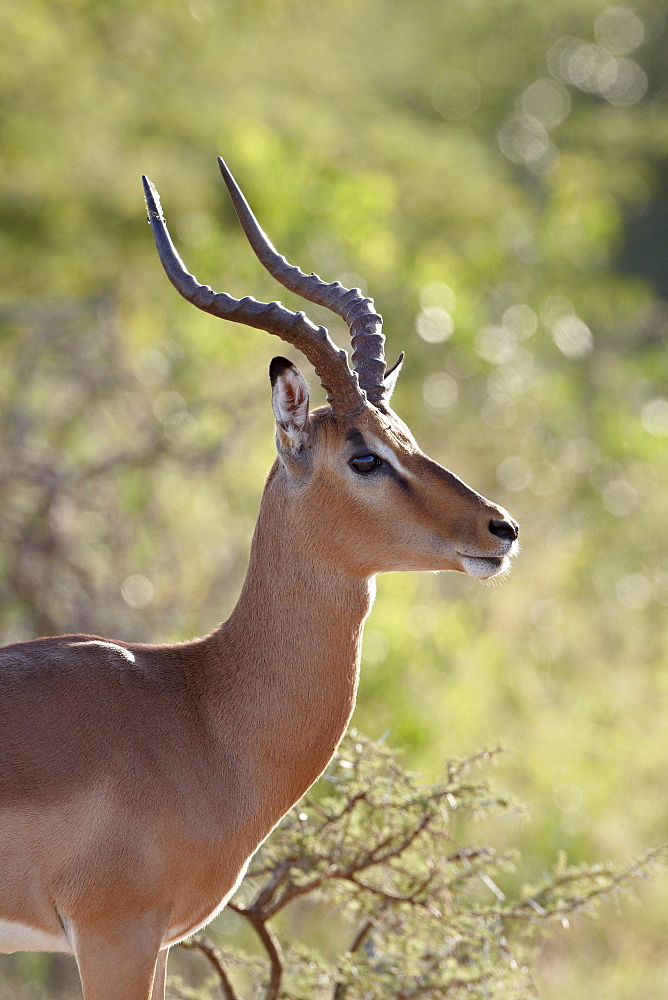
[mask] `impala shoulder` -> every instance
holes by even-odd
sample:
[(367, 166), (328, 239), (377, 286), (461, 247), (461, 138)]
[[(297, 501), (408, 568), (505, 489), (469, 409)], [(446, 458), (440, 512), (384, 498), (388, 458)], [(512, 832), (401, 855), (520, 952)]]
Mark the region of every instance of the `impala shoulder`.
[(112, 667), (126, 671), (130, 668), (134, 671), (146, 665), (145, 658), (139, 654), (140, 646), (83, 634), (74, 634), (54, 637), (45, 637), (0, 647), (0, 670), (11, 676), (35, 675), (44, 679), (49, 675), (77, 672), (81, 669), (90, 669), (94, 666), (101, 668)]
[(76, 641), (69, 644), (70, 648), (75, 649), (96, 648), (107, 651), (115, 657), (119, 657), (127, 662), (134, 664), (136, 661), (136, 657), (133, 651), (127, 647), (111, 641), (99, 639), (87, 639), (80, 641)]

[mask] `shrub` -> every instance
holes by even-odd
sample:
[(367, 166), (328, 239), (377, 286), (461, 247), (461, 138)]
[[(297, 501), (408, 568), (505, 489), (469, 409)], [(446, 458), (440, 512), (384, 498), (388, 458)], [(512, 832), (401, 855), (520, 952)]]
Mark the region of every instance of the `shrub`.
[[(479, 769), (494, 762), (501, 750), (482, 751), (468, 758), (448, 760), (443, 779), (431, 785), (403, 769), (394, 752), (353, 732), (346, 737), (322, 781), (285, 818), (258, 852), (245, 879), (227, 908), (254, 929), (260, 949), (255, 953), (218, 945), (203, 933), (182, 945), (199, 951), (210, 961), (215, 983), (226, 1000), (253, 998), (296, 1000), (413, 1000), (439, 997), (496, 1000), (536, 996), (531, 970), (538, 942), (555, 920), (566, 926), (573, 911), (591, 912), (597, 902), (644, 876), (663, 855), (661, 847), (623, 871), (606, 864), (568, 865), (565, 856), (559, 856), (552, 870), (534, 885), (521, 885), (517, 855), (487, 846), (462, 846), (471, 821), (497, 811), (511, 812), (520, 808), (496, 791)], [(283, 923), (285, 934), (273, 928), (287, 911), (308, 900), (322, 904), (331, 937), (348, 942), (336, 955), (320, 944), (294, 943), (294, 924)], [(200, 996), (174, 981), (170, 985), (172, 997)]]

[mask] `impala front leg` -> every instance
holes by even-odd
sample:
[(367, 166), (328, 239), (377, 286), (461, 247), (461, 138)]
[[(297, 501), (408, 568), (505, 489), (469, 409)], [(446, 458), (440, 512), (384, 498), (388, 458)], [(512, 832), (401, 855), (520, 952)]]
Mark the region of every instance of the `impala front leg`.
[(166, 973), (167, 961), (169, 953), (169, 949), (165, 948), (159, 952), (158, 958), (156, 964), (152, 991), (151, 996), (151, 1000), (165, 1000)]
[(159, 951), (161, 935), (156, 932), (155, 917), (135, 920), (106, 927), (99, 926), (80, 928), (74, 927), (75, 952), (83, 988), (83, 1000), (164, 1000), (165, 976), (167, 951)]

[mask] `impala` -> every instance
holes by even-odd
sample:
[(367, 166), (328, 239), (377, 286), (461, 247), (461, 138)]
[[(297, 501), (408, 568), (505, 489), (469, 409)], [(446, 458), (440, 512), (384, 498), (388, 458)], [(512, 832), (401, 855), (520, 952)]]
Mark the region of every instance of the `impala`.
[(355, 703), (363, 625), (372, 605), (375, 573), (404, 570), (457, 570), (483, 580), (505, 571), (517, 549), (517, 522), (420, 451), (409, 429), (390, 409), (389, 398), (402, 361), (385, 370), (382, 323), (371, 298), (288, 265), (263, 232), (222, 159), (219, 165), (247, 238), (261, 262), (283, 286), (343, 317), (351, 330), (353, 367), (323, 329), (277, 302), (267, 304), (214, 292), (189, 274), (171, 243), (156, 191), (144, 177), (149, 218), (163, 268), (179, 292), (202, 311), (273, 333), (300, 350), (314, 367), (327, 393), (328, 404), (310, 412), (307, 384), (291, 362), (278, 356), (269, 366), (278, 453), (264, 488), (243, 589), (230, 618), (205, 638), (169, 645), (137, 644), (84, 635), (67, 635), (13, 644), (0, 649), (0, 952), (27, 950), (71, 952), (76, 956), (85, 1000), (163, 1000), (167, 950), (215, 917), (233, 893), (259, 844), (326, 767), (345, 730)]

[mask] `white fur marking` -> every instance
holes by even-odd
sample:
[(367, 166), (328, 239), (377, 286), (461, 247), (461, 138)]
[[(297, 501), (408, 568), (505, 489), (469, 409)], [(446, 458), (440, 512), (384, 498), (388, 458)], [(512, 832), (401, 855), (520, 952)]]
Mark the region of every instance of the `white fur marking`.
[(384, 442), (367, 433), (364, 438), (374, 453), (380, 458), (384, 460), (406, 479), (414, 479), (413, 474), (407, 470), (399, 460), (391, 448)]
[(497, 575), (507, 570), (509, 563), (507, 557), (499, 557), (493, 558), (462, 556), (462, 566), (467, 575), (479, 579), (485, 580)]
[(18, 923), (0, 920), (0, 953), (9, 953), (21, 951), (44, 952), (59, 952), (72, 953), (72, 948), (65, 934), (52, 935), (42, 930)]
[(97, 646), (101, 648), (107, 649), (120, 655), (129, 662), (134, 663), (136, 658), (134, 654), (129, 650), (112, 642), (99, 640), (89, 640), (87, 641), (71, 643), (71, 648), (90, 646)]
[(303, 380), (299, 374), (292, 370), (288, 370), (276, 380), (274, 391), (274, 411), (277, 419), (284, 425), (294, 424), (301, 427), (305, 424), (308, 413), (309, 396)]
[(306, 436), (305, 429), (308, 418), (309, 397), (307, 387), (302, 377), (298, 372), (288, 369), (278, 377), (275, 383), (272, 396), (272, 408), (277, 421), (288, 437), (293, 448), (298, 450), (306, 443)]

